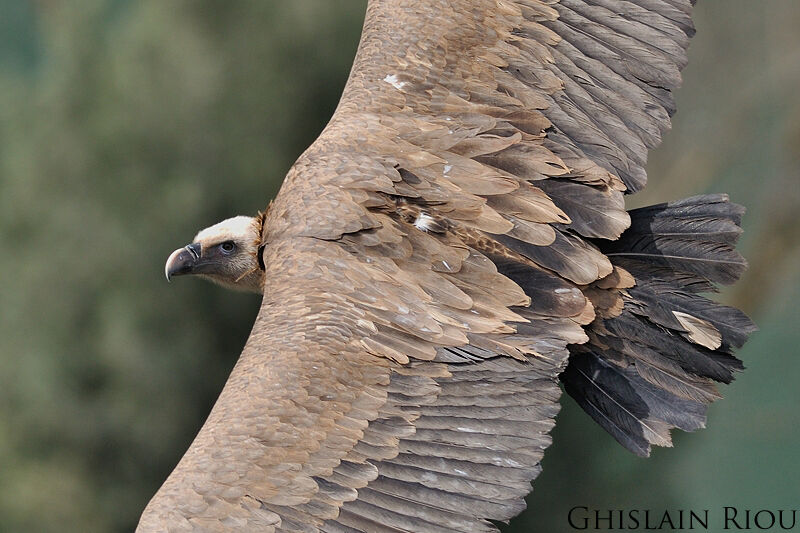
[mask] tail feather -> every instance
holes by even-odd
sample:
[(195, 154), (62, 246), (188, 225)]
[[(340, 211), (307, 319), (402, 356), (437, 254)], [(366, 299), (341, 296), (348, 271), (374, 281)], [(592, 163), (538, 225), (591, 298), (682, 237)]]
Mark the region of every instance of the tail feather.
[[(631, 271), (656, 269), (666, 279), (672, 279), (679, 275), (697, 282), (729, 284), (737, 280), (747, 267), (747, 263), (734, 247), (741, 232), (740, 224), (743, 211), (741, 206), (729, 203), (726, 195), (701, 195), (675, 202), (656, 205), (630, 211), (631, 227), (616, 241), (601, 244), (601, 249), (614, 263)], [(649, 277), (642, 276), (643, 281)]]
[(729, 383), (733, 380), (733, 371), (743, 369), (740, 361), (731, 355), (707, 349), (688, 340), (679, 333), (659, 326), (651, 322), (645, 317), (636, 315), (629, 311), (624, 311), (619, 317), (604, 321), (608, 334), (599, 337), (602, 342), (634, 358), (640, 358), (638, 347), (643, 345), (655, 351), (679, 365), (685, 371), (720, 382)]
[[(640, 377), (655, 387), (670, 391), (674, 396), (703, 403), (709, 403), (721, 398), (714, 381), (708, 378), (704, 378), (688, 372), (673, 362), (660, 356), (656, 351), (640, 346), (636, 353), (640, 356), (636, 361), (635, 368)], [(605, 352), (607, 356), (613, 358), (613, 352)]]
[[(672, 290), (670, 284), (658, 282), (649, 282), (647, 288), (650, 294), (658, 298), (657, 305), (663, 309), (667, 309), (688, 314), (702, 319), (713, 324), (722, 336), (720, 350), (729, 353), (741, 347), (753, 331), (753, 324), (745, 314), (736, 308), (722, 305), (702, 296), (682, 291), (676, 292)], [(638, 299), (644, 299), (643, 293), (647, 282), (641, 283), (642, 291), (637, 288), (631, 291), (634, 297)]]
[[(746, 268), (746, 262), (734, 247), (741, 232), (742, 207), (729, 203), (726, 195), (702, 195), (675, 202), (631, 210), (631, 227), (615, 242), (594, 242), (610, 258), (616, 270), (623, 269), (633, 277), (635, 285), (627, 289), (615, 289), (624, 302), (621, 312), (601, 314), (588, 327), (589, 343), (571, 346), (570, 363), (561, 378), (567, 392), (603, 427), (625, 447), (638, 455), (649, 455), (651, 445), (671, 445), (670, 430), (675, 427), (689, 432), (704, 427), (707, 404), (720, 397), (713, 382), (729, 383), (743, 366), (732, 354), (756, 328), (740, 310), (718, 304), (697, 293), (715, 290), (715, 283), (726, 284), (734, 282)], [(603, 286), (596, 283), (592, 290)]]

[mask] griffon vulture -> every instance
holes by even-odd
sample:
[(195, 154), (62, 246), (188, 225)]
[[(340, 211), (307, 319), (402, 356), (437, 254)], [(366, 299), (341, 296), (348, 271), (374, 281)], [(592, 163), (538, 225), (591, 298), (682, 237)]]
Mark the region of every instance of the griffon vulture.
[(647, 150), (658, 145), (675, 109), (671, 91), (678, 86), (692, 29), (691, 0), (369, 0), (358, 54), (336, 112), (323, 132), (291, 168), (277, 196), (263, 215), (230, 219), (199, 233), (192, 244), (171, 254), (166, 275), (195, 274), (230, 287), (264, 292), (261, 308), (243, 352), (201, 431), (143, 513), (138, 531), (484, 532), (520, 513), (539, 467), (559, 405), (560, 385), (609, 433), (634, 454), (648, 455), (651, 445), (670, 446), (670, 429), (690, 431), (704, 427), (707, 404), (720, 397), (714, 382), (728, 383), (743, 365), (732, 354), (755, 328), (743, 313), (700, 295), (738, 279), (747, 264), (734, 248), (743, 210), (723, 195), (706, 195), (626, 212), (623, 197), (644, 187)]

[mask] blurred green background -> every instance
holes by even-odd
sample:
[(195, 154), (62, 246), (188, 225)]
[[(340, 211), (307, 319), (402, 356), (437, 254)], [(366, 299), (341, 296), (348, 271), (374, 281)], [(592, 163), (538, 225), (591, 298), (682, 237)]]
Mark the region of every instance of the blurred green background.
[[(357, 45), (365, 2), (352, 0), (236, 1), (188, 0), (1, 0), (0, 5), (0, 433), (0, 532), (119, 532), (132, 530), (144, 505), (175, 464), (202, 423), (243, 345), (259, 305), (258, 298), (183, 279), (167, 286), (162, 266), (168, 253), (191, 238), (196, 230), (233, 214), (253, 214), (273, 196), (290, 164), (321, 130), (335, 106)], [(796, 509), (800, 504), (800, 305), (800, 1), (706, 0), (696, 8), (697, 28), (672, 133), (650, 159), (650, 187), (630, 204), (641, 205), (703, 192), (724, 191), (749, 208), (741, 248), (752, 266), (740, 284), (722, 294), (724, 301), (745, 309), (762, 328), (740, 354), (748, 368), (710, 410), (708, 430), (676, 436), (676, 449), (659, 449), (646, 461), (624, 451), (567, 398), (527, 510), (507, 531), (567, 531), (566, 514), (571, 507), (720, 510), (724, 504), (754, 509)]]

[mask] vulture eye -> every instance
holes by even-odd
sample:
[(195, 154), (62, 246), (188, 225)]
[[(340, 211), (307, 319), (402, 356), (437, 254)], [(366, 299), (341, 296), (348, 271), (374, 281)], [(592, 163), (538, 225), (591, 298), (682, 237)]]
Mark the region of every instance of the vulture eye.
[(219, 245), (219, 249), (221, 250), (223, 254), (228, 255), (234, 252), (236, 248), (236, 246), (234, 242), (230, 241), (225, 241)]

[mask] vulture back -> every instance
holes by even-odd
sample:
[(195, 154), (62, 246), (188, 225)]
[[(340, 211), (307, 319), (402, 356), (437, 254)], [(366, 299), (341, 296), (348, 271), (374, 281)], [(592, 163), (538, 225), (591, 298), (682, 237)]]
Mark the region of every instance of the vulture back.
[(263, 221), (261, 245), (266, 280), (262, 306), (244, 351), (203, 428), (143, 514), (138, 531), (487, 532), (521, 512), (549, 439), (560, 396), (559, 376), (581, 406), (628, 449), (645, 456), (653, 445), (670, 445), (670, 428), (692, 430), (703, 426), (706, 405), (718, 396), (713, 382), (728, 382), (741, 365), (731, 354), (753, 328), (745, 316), (697, 294), (739, 276), (745, 263), (733, 248), (742, 211), (723, 196), (704, 196), (626, 213), (622, 196), (644, 187), (647, 150), (659, 144), (674, 108), (671, 90), (678, 86), (692, 27), (689, 0), (370, 0), (354, 66), (338, 108), (318, 140), (296, 161)]

